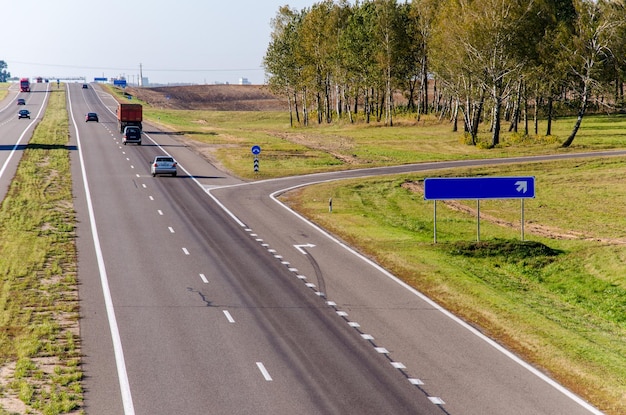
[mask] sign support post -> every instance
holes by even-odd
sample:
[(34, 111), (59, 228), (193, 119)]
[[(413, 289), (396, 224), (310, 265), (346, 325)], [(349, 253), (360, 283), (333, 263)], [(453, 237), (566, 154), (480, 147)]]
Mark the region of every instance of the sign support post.
[(480, 242), (480, 199), (477, 199), (477, 242)]

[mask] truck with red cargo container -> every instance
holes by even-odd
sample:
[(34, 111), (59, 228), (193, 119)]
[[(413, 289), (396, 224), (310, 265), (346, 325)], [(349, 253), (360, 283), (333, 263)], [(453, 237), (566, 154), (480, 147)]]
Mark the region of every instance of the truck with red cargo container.
[(30, 92), (30, 83), (28, 78), (21, 78), (20, 81), (20, 91), (23, 92)]
[(142, 104), (135, 104), (119, 103), (117, 111), (117, 116), (120, 133), (124, 132), (125, 127), (129, 126), (133, 126), (138, 127), (141, 131), (142, 127)]

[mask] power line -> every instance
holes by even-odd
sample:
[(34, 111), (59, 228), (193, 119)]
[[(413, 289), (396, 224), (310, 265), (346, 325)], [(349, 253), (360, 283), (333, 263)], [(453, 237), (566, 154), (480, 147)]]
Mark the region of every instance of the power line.
[[(40, 63), (31, 62), (13, 61), (7, 59), (7, 61), (18, 64), (37, 66), (43, 66), (65, 68), (75, 69), (98, 70), (123, 71), (133, 71), (137, 70), (137, 67), (105, 67), (91, 66), (71, 65)], [(149, 72), (230, 72), (253, 71), (263, 71), (264, 69), (260, 67), (256, 68), (226, 68), (222, 69), (214, 68), (204, 68), (206, 69), (198, 68), (193, 69), (187, 68), (183, 69), (177, 68), (166, 69), (162, 68), (148, 68), (144, 67), (143, 70)]]

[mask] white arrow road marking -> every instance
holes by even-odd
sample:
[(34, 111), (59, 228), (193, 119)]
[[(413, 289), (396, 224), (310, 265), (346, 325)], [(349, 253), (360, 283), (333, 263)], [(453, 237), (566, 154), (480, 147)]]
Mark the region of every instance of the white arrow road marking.
[(519, 192), (526, 193), (528, 189), (528, 185), (527, 181), (518, 181), (514, 184), (518, 187), (515, 189)]
[(310, 244), (296, 245), (294, 245), (295, 248), (302, 253), (302, 254), (307, 255), (307, 253), (304, 248), (311, 248), (317, 246), (313, 244), (308, 243)]

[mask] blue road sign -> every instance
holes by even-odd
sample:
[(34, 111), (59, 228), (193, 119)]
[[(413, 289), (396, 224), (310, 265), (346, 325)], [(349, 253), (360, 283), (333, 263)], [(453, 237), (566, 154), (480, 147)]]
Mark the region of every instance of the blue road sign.
[(252, 154), (256, 155), (260, 154), (261, 150), (260, 146), (256, 145), (253, 145), (251, 149)]
[(424, 182), (424, 199), (429, 200), (479, 199), (533, 198), (535, 197), (535, 177), (483, 177), (477, 178), (465, 177), (463, 178), (427, 178)]

